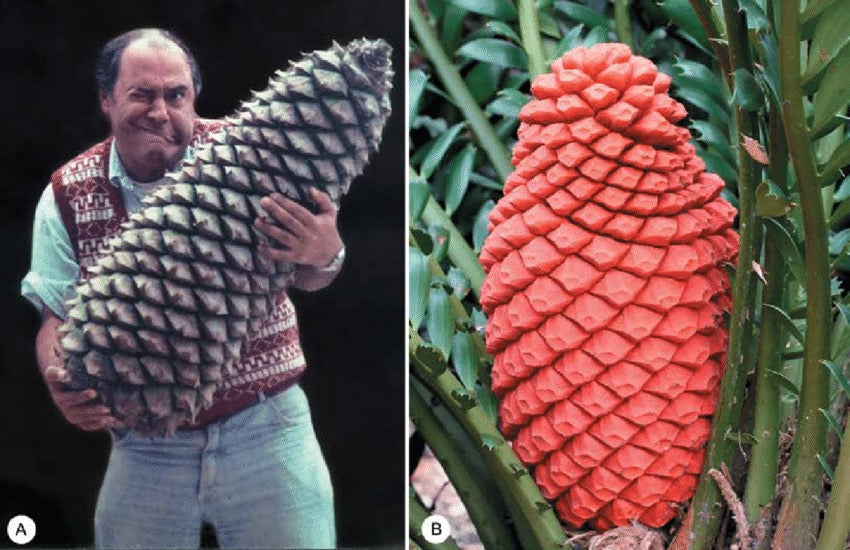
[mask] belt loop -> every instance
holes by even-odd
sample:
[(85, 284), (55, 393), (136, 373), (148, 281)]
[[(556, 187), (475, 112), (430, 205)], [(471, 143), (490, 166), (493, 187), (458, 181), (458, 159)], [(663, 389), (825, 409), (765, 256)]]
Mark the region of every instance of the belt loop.
[(265, 393), (261, 391), (256, 395), (258, 395), (259, 403), (261, 403), (265, 401), (266, 399)]

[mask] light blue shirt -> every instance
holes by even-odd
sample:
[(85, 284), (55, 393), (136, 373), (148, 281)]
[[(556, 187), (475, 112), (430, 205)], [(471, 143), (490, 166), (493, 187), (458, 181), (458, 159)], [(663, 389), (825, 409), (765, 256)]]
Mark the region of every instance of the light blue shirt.
[[(66, 315), (64, 301), (73, 296), (74, 286), (79, 278), (80, 268), (69, 236), (63, 222), (53, 192), (52, 187), (49, 183), (42, 194), (36, 207), (33, 229), (33, 240), (30, 270), (21, 282), (21, 295), (27, 299), (41, 312), (43, 307), (47, 307), (56, 315), (64, 319)], [(110, 182), (121, 189), (121, 193), (126, 211), (130, 214), (143, 208), (142, 198), (167, 179), (146, 183), (135, 182), (128, 174), (119, 157), (113, 140), (110, 151), (107, 176)], [(195, 151), (187, 146), (183, 160), (192, 160)]]

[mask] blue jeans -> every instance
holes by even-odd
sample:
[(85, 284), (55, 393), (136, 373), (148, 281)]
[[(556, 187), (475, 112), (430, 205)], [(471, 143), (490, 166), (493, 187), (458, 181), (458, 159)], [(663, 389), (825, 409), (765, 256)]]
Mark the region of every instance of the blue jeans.
[(202, 521), (212, 524), (221, 547), (250, 548), (327, 548), (335, 546), (334, 508), (330, 476), (314, 433), (306, 396), (297, 385), (241, 411), (226, 419), (197, 430), (180, 430), (175, 437), (151, 439), (129, 430), (113, 430), (113, 446), (95, 512), (95, 545), (99, 548), (187, 548), (199, 546)]

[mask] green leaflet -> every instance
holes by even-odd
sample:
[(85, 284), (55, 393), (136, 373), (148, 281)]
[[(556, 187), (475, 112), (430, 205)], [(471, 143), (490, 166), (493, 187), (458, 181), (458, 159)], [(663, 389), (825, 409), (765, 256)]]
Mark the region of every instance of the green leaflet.
[(409, 287), (408, 294), (409, 318), (411, 325), (411, 330), (416, 331), (418, 330), (424, 318), (428, 302), (428, 298), (430, 278), (427, 256), (422, 251), (415, 247), (409, 247), (408, 262), (408, 283)]
[(527, 57), (525, 51), (515, 44), (504, 40), (492, 38), (480, 38), (468, 42), (462, 45), (457, 51), (457, 55), (503, 67), (514, 68), (523, 70), (527, 70)]
[(428, 308), (426, 318), (426, 326), (429, 338), (432, 344), (441, 351), (446, 359), (450, 358), (454, 329), (454, 320), (449, 303), (449, 296), (445, 289), (441, 286), (431, 288), (428, 297)]
[(447, 214), (450, 215), (455, 211), (462, 201), (468, 187), (477, 149), (471, 144), (467, 144), (452, 160), (449, 166), (449, 172), (446, 184), (446, 190), (445, 209)]
[(469, 11), (504, 21), (515, 21), (517, 18), (517, 11), (514, 5), (507, 0), (447, 0), (452, 4)]

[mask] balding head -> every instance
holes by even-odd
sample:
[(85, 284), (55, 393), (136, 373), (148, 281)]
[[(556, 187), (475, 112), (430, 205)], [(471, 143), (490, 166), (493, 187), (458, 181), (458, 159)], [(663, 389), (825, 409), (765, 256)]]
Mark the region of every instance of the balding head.
[(200, 93), (202, 86), (202, 80), (200, 70), (192, 53), (181, 39), (169, 31), (156, 28), (143, 28), (129, 31), (114, 38), (107, 43), (101, 51), (96, 65), (95, 76), (100, 93), (109, 95), (113, 92), (120, 68), (121, 58), (128, 45), (138, 41), (144, 41), (150, 46), (166, 48), (177, 48), (183, 53), (190, 68), (195, 96)]

